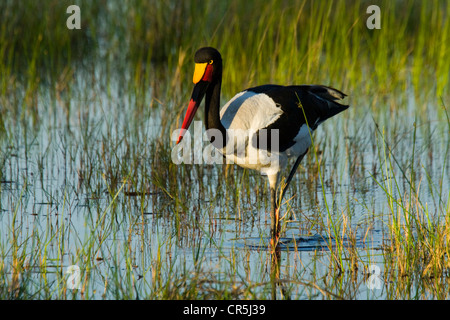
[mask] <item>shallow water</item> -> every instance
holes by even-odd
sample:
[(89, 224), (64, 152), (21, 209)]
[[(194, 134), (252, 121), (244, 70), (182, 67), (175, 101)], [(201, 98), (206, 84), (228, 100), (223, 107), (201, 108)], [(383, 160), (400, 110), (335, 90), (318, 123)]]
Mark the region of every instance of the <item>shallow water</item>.
[[(136, 95), (125, 85), (127, 76), (104, 80), (102, 71), (77, 72), (74, 87), (57, 99), (44, 84), (38, 94), (39, 123), (35, 126), (27, 116), (20, 121), (4, 119), (11, 135), (1, 141), (0, 245), (2, 260), (11, 267), (19, 254), (31, 280), (27, 284), (28, 290), (40, 297), (62, 298), (70, 295), (64, 290), (67, 279), (65, 272), (70, 265), (78, 265), (82, 273), (83, 293), (72, 291), (76, 298), (160, 297), (158, 291), (166, 282), (181, 286), (179, 279), (201, 283), (204, 293), (233, 288), (235, 297), (252, 297), (308, 299), (337, 298), (387, 298), (390, 284), (372, 287), (367, 282), (372, 266), (378, 267), (383, 280), (384, 265), (382, 247), (389, 235), (388, 228), (393, 212), (388, 200), (413, 193), (436, 221), (447, 210), (450, 185), (448, 124), (440, 107), (433, 101), (427, 104), (426, 113), (420, 112), (412, 93), (408, 94), (408, 106), (390, 111), (389, 106), (379, 106), (380, 111), (369, 108), (365, 97), (354, 96), (349, 110), (321, 125), (313, 138), (319, 152), (309, 154), (300, 167), (287, 193), (282, 210), (286, 214), (278, 259), (278, 283), (272, 280), (274, 258), (268, 250), (270, 227), (268, 187), (266, 177), (234, 167), (226, 169), (221, 165), (176, 165), (171, 162), (171, 132), (177, 128), (176, 114), (183, 114), (185, 105), (175, 101), (160, 102), (152, 96), (153, 88), (149, 88), (146, 97)], [(316, 163), (318, 159), (322, 162), (319, 173)], [(340, 261), (342, 270), (337, 270), (336, 261)], [(135, 106), (138, 102), (145, 107), (140, 110)]]

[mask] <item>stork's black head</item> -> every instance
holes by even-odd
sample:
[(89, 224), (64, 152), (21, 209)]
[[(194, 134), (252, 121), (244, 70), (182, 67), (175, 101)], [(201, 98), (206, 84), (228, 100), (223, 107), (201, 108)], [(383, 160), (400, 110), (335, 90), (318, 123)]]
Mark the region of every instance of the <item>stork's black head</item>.
[(196, 84), (201, 80), (209, 82), (209, 83), (220, 78), (222, 70), (222, 59), (219, 51), (214, 48), (210, 47), (203, 47), (196, 52), (194, 57), (195, 67), (193, 82)]
[(220, 81), (222, 76), (222, 59), (219, 51), (211, 47), (203, 47), (196, 52), (194, 57), (195, 67), (193, 78), (193, 81), (195, 85), (193, 91), (183, 123), (181, 132), (177, 142), (178, 143), (180, 142), (185, 132), (189, 127), (199, 106), (207, 90), (211, 83), (217, 84), (217, 81)]
[(209, 63), (212, 59), (214, 63), (214, 61), (221, 62), (222, 60), (221, 56), (218, 50), (212, 47), (204, 47), (202, 48), (201, 48), (195, 53), (194, 60), (195, 63)]

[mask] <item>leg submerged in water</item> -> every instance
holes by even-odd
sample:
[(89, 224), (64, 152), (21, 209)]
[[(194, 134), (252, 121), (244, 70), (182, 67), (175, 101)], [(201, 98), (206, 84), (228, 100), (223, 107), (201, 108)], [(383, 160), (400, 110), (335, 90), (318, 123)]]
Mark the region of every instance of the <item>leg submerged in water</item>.
[(270, 195), (271, 209), (270, 213), (271, 217), (271, 232), (270, 249), (272, 250), (276, 248), (278, 244), (279, 232), (280, 232), (279, 223), (279, 213), (278, 208), (277, 195), (278, 173), (276, 174), (268, 176), (269, 180), (270, 188)]
[(278, 242), (280, 235), (281, 226), (280, 222), (279, 207), (289, 185), (300, 163), (306, 154), (308, 150), (306, 152), (298, 157), (287, 179), (282, 191), (281, 196), (279, 200), (277, 199), (276, 188), (277, 183), (278, 179), (278, 174), (269, 177), (270, 188), (271, 194), (271, 213), (272, 217), (271, 244), (273, 250), (278, 246)]

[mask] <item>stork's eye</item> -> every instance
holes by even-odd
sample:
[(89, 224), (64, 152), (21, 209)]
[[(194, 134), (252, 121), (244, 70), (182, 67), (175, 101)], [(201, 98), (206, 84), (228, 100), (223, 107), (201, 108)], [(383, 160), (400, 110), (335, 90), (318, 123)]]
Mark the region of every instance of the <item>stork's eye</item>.
[(211, 60), (207, 63), (212, 64), (213, 64), (213, 60)]

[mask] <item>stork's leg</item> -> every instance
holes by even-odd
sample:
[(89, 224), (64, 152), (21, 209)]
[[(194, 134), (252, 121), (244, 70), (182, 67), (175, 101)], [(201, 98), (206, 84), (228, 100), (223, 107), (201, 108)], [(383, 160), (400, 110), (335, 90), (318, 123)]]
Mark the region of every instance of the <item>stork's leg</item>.
[(297, 159), (287, 179), (280, 198), (278, 201), (276, 193), (276, 187), (278, 179), (278, 174), (271, 176), (269, 176), (269, 180), (271, 192), (271, 203), (272, 209), (271, 207), (272, 219), (272, 237), (271, 242), (273, 250), (277, 247), (280, 234), (281, 224), (280, 225), (279, 209), (278, 205), (280, 204), (291, 181), (300, 163), (306, 154), (308, 150), (306, 150), (304, 154), (300, 155)]
[[(279, 211), (276, 193), (276, 188), (271, 188), (271, 203), (272, 223), (272, 239), (274, 239), (278, 240), (280, 231), (279, 215)], [(278, 242), (277, 240), (276, 243)]]
[(270, 197), (271, 205), (271, 249), (275, 249), (277, 247), (279, 236), (280, 230), (278, 205), (276, 193), (277, 191), (278, 173), (268, 176), (269, 179), (271, 198)]
[(286, 181), (286, 183), (283, 189), (282, 194), (280, 200), (280, 204), (290, 183), (300, 163), (306, 154), (308, 150), (308, 148), (303, 154), (298, 157), (290, 172), (290, 173)]

